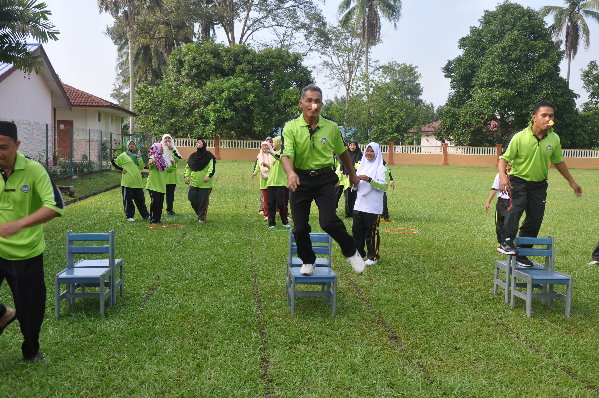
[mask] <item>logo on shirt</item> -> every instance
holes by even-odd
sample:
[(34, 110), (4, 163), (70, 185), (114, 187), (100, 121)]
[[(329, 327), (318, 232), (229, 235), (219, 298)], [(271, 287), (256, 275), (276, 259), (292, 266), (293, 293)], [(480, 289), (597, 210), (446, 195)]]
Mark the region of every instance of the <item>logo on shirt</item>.
[(29, 187), (31, 186), (26, 185), (22, 185), (21, 187), (21, 191), (25, 193), (29, 192), (31, 188)]
[(325, 143), (326, 145), (327, 139), (323, 137), (321, 140), (321, 141), (324, 145)]
[(553, 148), (552, 147), (551, 145), (547, 145), (546, 149), (549, 151)]

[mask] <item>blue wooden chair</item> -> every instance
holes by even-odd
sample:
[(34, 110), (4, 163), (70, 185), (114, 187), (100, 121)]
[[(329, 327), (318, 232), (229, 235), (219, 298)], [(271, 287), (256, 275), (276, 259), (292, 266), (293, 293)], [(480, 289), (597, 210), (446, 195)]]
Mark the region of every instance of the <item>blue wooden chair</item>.
[[(494, 295), (497, 295), (499, 286), (504, 289), (504, 301), (506, 304), (510, 302), (510, 293), (512, 274), (512, 259), (518, 269), (520, 269), (515, 260), (515, 256), (508, 256), (508, 260), (496, 260), (495, 264), (494, 283)], [(533, 261), (533, 265), (532, 269), (546, 269), (541, 264), (535, 263)]]
[[(118, 288), (122, 297), (124, 285), (123, 273), (124, 261), (120, 259), (115, 259), (115, 235), (113, 230), (108, 233), (75, 233), (67, 231), (66, 262), (67, 268), (57, 274), (55, 278), (55, 315), (58, 320), (61, 300), (66, 300), (69, 308), (73, 305), (75, 298), (99, 298), (100, 304), (100, 315), (104, 315), (105, 302), (107, 298), (112, 305), (116, 304), (117, 290)], [(75, 255), (105, 255), (100, 259), (92, 259), (86, 258), (75, 262)], [(90, 245), (89, 242), (107, 242), (103, 245)], [(61, 291), (60, 285), (66, 285), (66, 291)], [(86, 243), (80, 246), (81, 241)]]
[[(294, 316), (295, 302), (296, 297), (315, 296), (325, 297), (327, 302), (332, 304), (332, 315), (336, 315), (336, 301), (337, 279), (336, 273), (331, 269), (332, 249), (332, 239), (327, 233), (311, 233), (310, 238), (312, 243), (312, 247), (317, 257), (315, 264), (316, 265), (314, 273), (309, 276), (301, 275), (300, 270), (303, 261), (297, 256), (297, 247), (293, 233), (290, 231), (289, 240), (289, 249), (287, 261), (287, 275), (286, 282), (287, 302), (291, 309), (291, 315)], [(319, 286), (321, 290), (297, 290), (298, 285), (306, 285)]]
[[(533, 267), (518, 267), (515, 256), (510, 256), (511, 276), (511, 308), (515, 308), (515, 297), (525, 300), (526, 304), (526, 313), (527, 317), (532, 317), (532, 298), (541, 298), (546, 306), (551, 307), (555, 298), (563, 299), (565, 302), (565, 317), (570, 318), (572, 294), (572, 280), (571, 276), (554, 271), (554, 241), (551, 236), (544, 238), (518, 237), (515, 240), (515, 245), (520, 256), (539, 256), (544, 257), (544, 266), (535, 262)], [(554, 285), (564, 285), (566, 289), (564, 294), (554, 291)], [(544, 246), (539, 248), (530, 247), (531, 245)], [(526, 287), (525, 291), (518, 290)], [(535, 293), (534, 289), (541, 289)]]

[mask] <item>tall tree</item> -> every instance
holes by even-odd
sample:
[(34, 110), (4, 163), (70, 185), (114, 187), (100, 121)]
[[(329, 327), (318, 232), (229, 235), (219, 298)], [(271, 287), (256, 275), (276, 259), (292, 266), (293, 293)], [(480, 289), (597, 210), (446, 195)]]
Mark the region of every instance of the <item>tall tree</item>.
[(328, 78), (342, 86), (345, 91), (345, 110), (343, 120), (344, 125), (343, 134), (347, 135), (348, 125), (349, 105), (358, 76), (363, 68), (362, 61), (364, 53), (364, 48), (363, 43), (359, 36), (353, 30), (341, 27), (332, 26), (327, 28), (326, 35), (319, 36), (321, 42), (318, 47), (323, 58), (322, 64), (324, 72)]
[[(129, 110), (134, 113), (134, 87), (135, 89), (133, 62), (134, 52), (133, 48), (136, 22), (136, 18), (140, 11), (161, 5), (161, 0), (98, 0), (98, 6), (101, 12), (109, 13), (114, 19), (122, 19), (125, 25), (128, 44), (129, 74)], [(131, 115), (129, 128), (131, 133), (135, 132), (134, 125), (134, 117)]]
[(553, 15), (553, 23), (550, 28), (554, 38), (563, 40), (568, 63), (567, 70), (567, 81), (570, 82), (570, 67), (572, 59), (576, 56), (581, 39), (584, 43), (585, 49), (589, 47), (590, 43), (590, 32), (585, 18), (589, 18), (599, 22), (599, 0), (565, 0), (566, 7), (554, 6), (546, 6), (542, 8), (540, 12), (542, 17)]
[(27, 49), (27, 39), (30, 37), (44, 44), (50, 40), (57, 40), (59, 32), (55, 28), (48, 18), (51, 14), (45, 3), (39, 3), (35, 0), (0, 0), (0, 62), (11, 64), (22, 70), (30, 71), (38, 65), (39, 59)]
[[(370, 47), (380, 43), (381, 21), (381, 15), (386, 19), (393, 23), (395, 28), (401, 15), (401, 9), (402, 5), (401, 0), (341, 0), (338, 8), (338, 12), (342, 16), (340, 22), (342, 26), (353, 26), (354, 31), (361, 33), (365, 48), (366, 97), (367, 104), (369, 97), (369, 55)], [(367, 113), (370, 114), (370, 109)]]
[(308, 69), (301, 65), (302, 56), (279, 49), (266, 49), (258, 52), (246, 46), (238, 45), (229, 47), (209, 41), (189, 44), (175, 49), (169, 58), (167, 72), (160, 84), (152, 86), (140, 85), (138, 98), (139, 130), (158, 134), (167, 133), (197, 137), (216, 134), (227, 137), (248, 138), (261, 138), (271, 135), (289, 119), (297, 114), (297, 102), (301, 88), (310, 83), (312, 78)]
[(450, 94), (447, 102), (440, 113), (443, 138), (453, 138), (458, 144), (471, 145), (491, 145), (504, 142), (510, 134), (523, 128), (529, 122), (533, 104), (541, 100), (551, 100), (556, 106), (556, 129), (565, 145), (571, 146), (577, 144), (574, 126), (577, 116), (574, 100), (576, 96), (567, 86), (567, 81), (559, 75), (559, 66), (564, 54), (552, 39), (547, 27), (537, 11), (517, 4), (505, 2), (492, 11), (486, 11), (480, 20), (480, 26), (470, 27), (470, 33), (459, 40), (458, 46), (463, 53), (447, 63), (443, 69), (446, 78), (450, 79)]

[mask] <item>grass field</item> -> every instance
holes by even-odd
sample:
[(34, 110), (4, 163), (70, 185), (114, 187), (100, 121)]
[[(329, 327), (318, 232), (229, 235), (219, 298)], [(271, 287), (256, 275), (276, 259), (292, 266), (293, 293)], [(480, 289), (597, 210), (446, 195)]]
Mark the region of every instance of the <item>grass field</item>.
[[(287, 232), (269, 231), (257, 212), (259, 182), (250, 179), (251, 164), (238, 162), (219, 162), (206, 225), (187, 218), (172, 220), (182, 229), (152, 230), (143, 221), (125, 222), (118, 189), (69, 205), (64, 216), (47, 224), (45, 261), (48, 303), (41, 341), (46, 361), (30, 364), (20, 363), (21, 336), (15, 322), (0, 338), (0, 365), (4, 381), (0, 386), (0, 397), (367, 397), (594, 397), (599, 396), (599, 267), (586, 265), (598, 238), (596, 229), (599, 189), (599, 171), (572, 170), (585, 193), (577, 199), (556, 170), (550, 170), (547, 210), (540, 235), (556, 237), (556, 268), (574, 277), (572, 319), (565, 319), (563, 302), (557, 301), (551, 310), (534, 301), (532, 318), (526, 318), (522, 300), (513, 310), (492, 292), (492, 272), (497, 255), (492, 212), (485, 214), (482, 209), (496, 172), (490, 168), (393, 166), (397, 188), (388, 195), (393, 222), (381, 228), (416, 228), (417, 234), (382, 233), (381, 261), (358, 277), (335, 246), (333, 264), (339, 276), (337, 316), (333, 317), (322, 298), (299, 298), (295, 317), (291, 317), (284, 293)], [(60, 320), (53, 319), (53, 275), (65, 266), (65, 232), (69, 229), (79, 232), (117, 231), (117, 257), (126, 259), (125, 296), (101, 318), (96, 301), (78, 301), (70, 311), (63, 306)], [(192, 215), (184, 186), (177, 187), (175, 211)], [(6, 283), (0, 289), (0, 302), (12, 303)], [(313, 208), (313, 231), (320, 231)]]

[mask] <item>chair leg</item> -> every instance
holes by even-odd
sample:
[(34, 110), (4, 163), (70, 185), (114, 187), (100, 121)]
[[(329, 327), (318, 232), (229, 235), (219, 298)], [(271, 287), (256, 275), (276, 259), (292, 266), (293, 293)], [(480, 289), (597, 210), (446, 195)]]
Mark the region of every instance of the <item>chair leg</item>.
[(527, 284), (526, 308), (526, 313), (527, 317), (531, 317), (532, 313), (532, 296), (533, 290), (531, 281), (528, 281)]
[(332, 290), (333, 288), (332, 295), (332, 315), (335, 316), (336, 314), (336, 301), (337, 285), (337, 281), (335, 280), (332, 284)]
[(104, 296), (104, 281), (102, 278), (100, 281), (99, 287), (100, 307), (100, 314), (103, 318), (105, 312), (104, 303), (105, 303)]
[(565, 314), (566, 318), (570, 318), (571, 309), (572, 293), (572, 282), (570, 279), (570, 283), (567, 284), (566, 292), (565, 309)]
[(57, 319), (59, 318), (60, 302), (60, 285), (58, 281), (58, 277), (56, 277), (55, 280), (55, 318)]
[(497, 283), (499, 275), (499, 267), (495, 266), (494, 277), (494, 287), (493, 294), (496, 295), (497, 295), (498, 289), (498, 283)]
[[(550, 296), (547, 301), (547, 305), (550, 309), (552, 307), (553, 303), (553, 298), (554, 297)], [(552, 284), (550, 285), (549, 286), (549, 291), (552, 295), (554, 292), (554, 285)]]
[(509, 300), (509, 294), (511, 285), (510, 280), (511, 282), (511, 268), (508, 267), (508, 270), (506, 270), (505, 287), (504, 298), (504, 302), (507, 304)]
[(294, 316), (295, 298), (295, 283), (293, 279), (291, 281), (291, 287), (290, 291), (291, 297), (291, 316)]
[(511, 282), (511, 286), (512, 288), (510, 290), (511, 294), (510, 301), (510, 306), (512, 309), (515, 308), (515, 293), (514, 295), (516, 288), (516, 278), (512, 275), (510, 278)]

